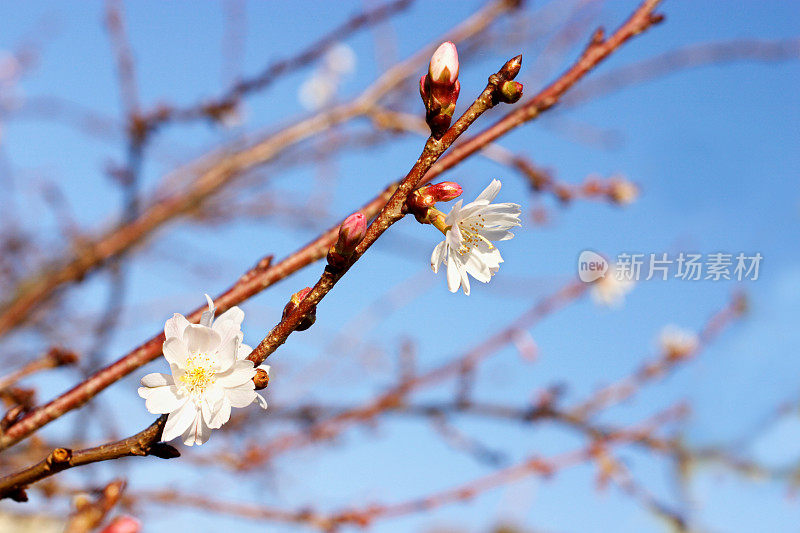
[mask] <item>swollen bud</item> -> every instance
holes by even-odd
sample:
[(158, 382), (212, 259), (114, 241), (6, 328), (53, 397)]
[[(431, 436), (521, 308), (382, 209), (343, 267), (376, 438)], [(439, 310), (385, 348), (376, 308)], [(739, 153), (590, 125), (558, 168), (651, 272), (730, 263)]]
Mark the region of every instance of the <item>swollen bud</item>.
[(358, 212), (347, 217), (340, 227), (337, 242), (330, 249), (328, 255), (328, 263), (335, 268), (341, 268), (346, 263), (346, 259), (353, 255), (357, 246), (363, 239), (366, 233), (366, 218), (362, 213)]
[(462, 188), (458, 183), (448, 181), (424, 187), (428, 193), (434, 197), (435, 202), (447, 202), (456, 198), (462, 194)]
[[(283, 311), (282, 318), (284, 319), (297, 309), (300, 303), (312, 290), (309, 286), (294, 294), (293, 294)], [(316, 306), (314, 306), (304, 318), (303, 318), (295, 329), (298, 331), (303, 331), (309, 329), (314, 323), (316, 319)]]
[(523, 96), (523, 86), (521, 83), (514, 81), (505, 81), (500, 88), (500, 101), (511, 104), (516, 102)]
[(434, 207), (437, 202), (448, 202), (460, 196), (462, 192), (461, 186), (457, 183), (447, 181), (425, 186), (413, 191), (406, 202), (406, 206), (409, 212), (415, 215), (418, 221), (422, 223), (428, 223), (428, 209)]
[(455, 110), (456, 103), (460, 90), (460, 84), (458, 80), (459, 64), (458, 55), (455, 45), (451, 42), (445, 42), (434, 52), (429, 65), (428, 74), (423, 76), (420, 80), (420, 94), (426, 109), (426, 121), (431, 129), (432, 134), (436, 139), (440, 138), (449, 127)]

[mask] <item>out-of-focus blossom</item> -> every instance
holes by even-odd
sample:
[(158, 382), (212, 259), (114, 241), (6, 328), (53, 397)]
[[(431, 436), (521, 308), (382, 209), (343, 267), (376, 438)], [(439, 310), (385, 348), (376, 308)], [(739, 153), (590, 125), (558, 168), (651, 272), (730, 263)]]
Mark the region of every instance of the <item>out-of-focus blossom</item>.
[(693, 354), (697, 349), (699, 345), (699, 338), (695, 332), (673, 325), (668, 325), (663, 328), (659, 337), (659, 345), (664, 355), (670, 359), (683, 359)]
[(613, 178), (609, 184), (609, 195), (612, 201), (620, 205), (627, 205), (633, 203), (638, 198), (639, 190), (635, 184), (627, 180), (620, 178)]
[(352, 48), (342, 43), (338, 43), (330, 48), (323, 57), (320, 67), (311, 74), (300, 86), (298, 96), (300, 103), (309, 110), (317, 110), (331, 104), (335, 98), (344, 77), (354, 71), (356, 63), (356, 56)]
[(354, 71), (356, 63), (356, 55), (352, 48), (345, 44), (341, 43), (337, 43), (328, 50), (324, 57), (324, 65), (329, 71), (337, 73), (341, 75), (348, 74)]
[(633, 280), (618, 278), (614, 273), (614, 266), (610, 265), (607, 274), (593, 282), (591, 290), (591, 296), (594, 302), (600, 305), (612, 308), (620, 308), (624, 303), (625, 297), (633, 288), (635, 284)]

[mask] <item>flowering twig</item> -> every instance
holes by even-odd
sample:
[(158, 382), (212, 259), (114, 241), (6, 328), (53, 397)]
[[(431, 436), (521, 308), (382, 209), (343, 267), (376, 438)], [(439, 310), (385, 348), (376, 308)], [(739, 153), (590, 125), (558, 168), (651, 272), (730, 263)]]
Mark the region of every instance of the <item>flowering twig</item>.
[(364, 237), (347, 263), (338, 268), (327, 269), (309, 294), (302, 300), (294, 311), (283, 319), (254, 350), (249, 359), (258, 365), (279, 347), (348, 270), (389, 227), (403, 217), (403, 207), (409, 195), (419, 184), (422, 178), (439, 158), (452, 144), (479, 116), (499, 103), (501, 87), (516, 77), (521, 65), (521, 55), (510, 60), (495, 74), (489, 77), (489, 82), (483, 92), (452, 126), (438, 139), (434, 136), (430, 137), (416, 163), (398, 186), (374, 221), (370, 224)]
[[(627, 40), (661, 20), (653, 14), (658, 0), (648, 0), (640, 5), (631, 17), (613, 34), (604, 41), (598, 33), (576, 63), (556, 81), (520, 108), (508, 114), (486, 130), (456, 145), (421, 177), (419, 184), (424, 183), (459, 163), (489, 143), (553, 106), (564, 92)], [(51, 421), (76, 408), (108, 386), (159, 355), (164, 338), (160, 333), (126, 355), (47, 404), (38, 408), (9, 428), (0, 438), (0, 450), (7, 448)], [(140, 216), (147, 219), (119, 230), (98, 241), (104, 243), (97, 248), (103, 254), (89, 253), (45, 281), (46, 285), (24, 297), (19, 296), (0, 318), (0, 334), (20, 321), (26, 313), (58, 286), (79, 278), (106, 258), (125, 249), (142, 238), (168, 218), (173, 201), (163, 201), (154, 212), (147, 211)], [(251, 270), (226, 292), (215, 299), (219, 313), (239, 303), (290, 274), (324, 257), (338, 235), (339, 223), (310, 243), (273, 266)], [(410, 68), (423, 60), (418, 55), (386, 73), (364, 96), (372, 101), (400, 78), (405, 79)], [(486, 18), (497, 16), (505, 4), (501, 2), (464, 23), (463, 27), (453, 33), (463, 38), (486, 26)], [(396, 185), (392, 184), (358, 210), (368, 218), (378, 213), (395, 191)], [(192, 321), (198, 321), (203, 307), (186, 316)]]

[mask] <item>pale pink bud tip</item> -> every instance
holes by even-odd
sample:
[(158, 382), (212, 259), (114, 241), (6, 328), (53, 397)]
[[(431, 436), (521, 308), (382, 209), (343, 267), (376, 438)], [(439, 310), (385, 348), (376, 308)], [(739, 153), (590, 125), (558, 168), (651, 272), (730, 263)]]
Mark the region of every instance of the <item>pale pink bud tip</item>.
[(429, 67), (429, 74), (432, 82), (450, 86), (454, 84), (458, 79), (459, 67), (458, 53), (456, 47), (453, 43), (448, 41), (440, 45), (434, 53), (431, 59)]
[(138, 520), (130, 516), (121, 516), (116, 518), (107, 526), (100, 533), (139, 533), (141, 530), (141, 525)]
[(353, 214), (346, 218), (340, 227), (338, 239), (335, 248), (337, 253), (346, 256), (352, 255), (356, 247), (363, 239), (366, 233), (366, 218), (361, 212)]

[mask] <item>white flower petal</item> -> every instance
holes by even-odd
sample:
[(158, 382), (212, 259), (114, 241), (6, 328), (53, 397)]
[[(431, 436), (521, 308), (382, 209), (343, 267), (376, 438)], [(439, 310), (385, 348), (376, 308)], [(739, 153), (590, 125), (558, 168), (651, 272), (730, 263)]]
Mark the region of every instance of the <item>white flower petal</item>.
[(168, 385), (174, 385), (174, 382), (172, 376), (166, 374), (160, 373), (152, 373), (144, 376), (141, 380), (141, 385), (144, 387), (158, 387)]
[(198, 412), (193, 402), (188, 401), (176, 410), (170, 413), (161, 436), (163, 441), (170, 441), (180, 436), (192, 425)]
[(224, 395), (216, 410), (214, 410), (211, 417), (206, 419), (209, 428), (214, 429), (220, 428), (223, 425), (229, 421), (231, 413), (231, 403)]
[(184, 333), (183, 339), (189, 351), (192, 355), (213, 353), (220, 345), (221, 338), (219, 333), (208, 327), (197, 324), (190, 324), (186, 329)]
[(193, 446), (194, 444), (201, 445), (207, 441), (210, 436), (211, 430), (206, 424), (203, 419), (202, 414), (198, 411), (191, 425), (182, 433), (181, 437), (184, 443), (189, 446)]
[(236, 338), (231, 338), (223, 345), (219, 346), (216, 353), (215, 364), (214, 368), (216, 373), (222, 373), (230, 369), (235, 362), (237, 357), (239, 340)]
[(267, 409), (268, 405), (266, 399), (260, 394), (255, 392), (256, 400), (261, 408), (262, 407), (263, 409)]
[(493, 179), (491, 183), (482, 191), (476, 199), (474, 203), (483, 203), (487, 204), (491, 202), (497, 195), (501, 187), (501, 180)]
[(484, 283), (488, 283), (491, 278), (490, 268), (483, 259), (483, 254), (472, 253), (466, 255), (466, 260), (464, 262), (464, 270), (470, 274), (476, 279)]
[(238, 361), (245, 360), (250, 354), (253, 350), (252, 347), (241, 342), (237, 350), (237, 354), (236, 358)]
[(241, 408), (249, 405), (255, 401), (257, 394), (254, 389), (255, 385), (251, 380), (237, 387), (225, 389), (226, 396), (233, 407)]
[(185, 329), (190, 323), (182, 314), (175, 313), (172, 318), (166, 321), (165, 326), (165, 338), (175, 337), (182, 338)]
[(484, 237), (493, 242), (498, 241), (508, 240), (514, 237), (514, 234), (507, 230), (498, 228), (499, 229), (484, 229), (481, 233)]
[(452, 292), (456, 292), (461, 284), (461, 275), (459, 271), (460, 262), (457, 258), (456, 253), (450, 248), (447, 264), (447, 275), (448, 289)]
[(172, 386), (166, 386), (151, 388), (147, 393), (145, 405), (149, 412), (156, 414), (167, 414), (176, 410), (182, 406), (187, 402), (187, 398), (179, 394), (177, 387)]
[(434, 273), (438, 273), (439, 265), (444, 261), (447, 250), (446, 249), (446, 241), (444, 240), (434, 248), (431, 258), (431, 267)]
[(212, 326), (215, 330), (219, 324), (229, 321), (233, 323), (235, 326), (240, 327), (243, 321), (244, 317), (244, 312), (237, 306), (233, 306), (218, 317)]
[(470, 284), (467, 273), (467, 269), (458, 269), (461, 276), (461, 286), (465, 295), (468, 296), (470, 295)]
[(255, 376), (256, 372), (252, 362), (248, 360), (238, 361), (227, 371), (216, 376), (216, 384), (225, 388), (232, 388), (240, 386), (250, 380)]
[(212, 329), (220, 335), (220, 345), (225, 345), (229, 340), (234, 339), (238, 342), (241, 342), (244, 337), (239, 324), (232, 320), (226, 319), (218, 319), (212, 324)]
[(174, 365), (180, 368), (184, 368), (189, 354), (188, 348), (182, 339), (178, 337), (169, 337), (164, 343), (162, 350), (165, 357), (170, 365)]
[(450, 211), (446, 216), (445, 221), (446, 225), (450, 226), (454, 225), (456, 220), (461, 220), (460, 214), (463, 200), (458, 200), (452, 207)]

